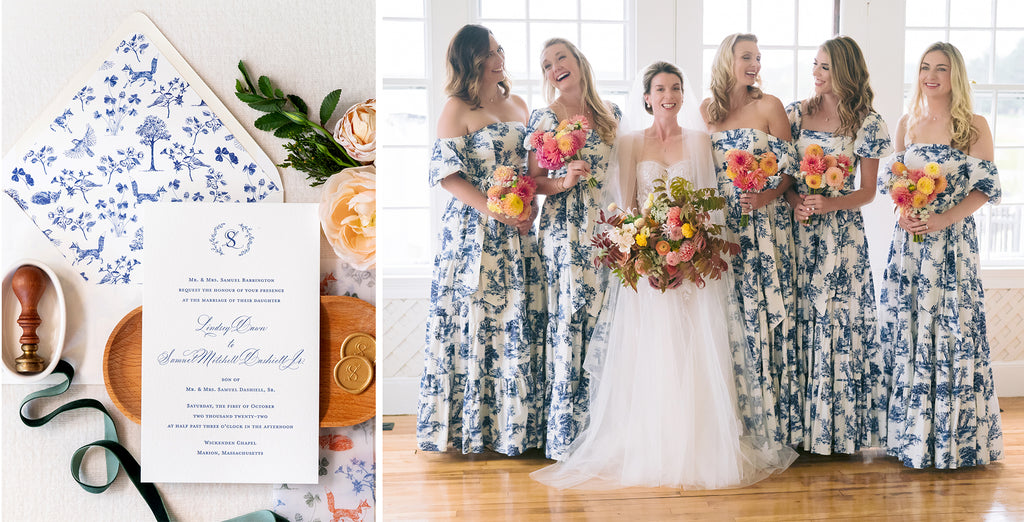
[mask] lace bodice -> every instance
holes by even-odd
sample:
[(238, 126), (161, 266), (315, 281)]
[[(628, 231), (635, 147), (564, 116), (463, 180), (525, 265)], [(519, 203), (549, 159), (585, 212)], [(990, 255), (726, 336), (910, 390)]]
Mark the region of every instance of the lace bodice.
[(656, 160), (642, 160), (637, 165), (637, 202), (638, 208), (642, 206), (649, 194), (654, 191), (654, 182), (659, 179), (664, 180), (667, 184), (672, 178), (683, 177), (695, 183), (697, 182), (694, 162), (688, 158), (676, 162), (666, 167)]

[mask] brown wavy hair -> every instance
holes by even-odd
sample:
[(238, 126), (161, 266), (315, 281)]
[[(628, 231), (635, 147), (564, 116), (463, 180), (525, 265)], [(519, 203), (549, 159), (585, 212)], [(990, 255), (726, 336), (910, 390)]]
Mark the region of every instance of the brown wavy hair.
[[(745, 41), (757, 42), (757, 38), (754, 34), (746, 33), (734, 33), (724, 38), (717, 51), (712, 65), (710, 86), (711, 96), (707, 111), (710, 123), (720, 122), (727, 118), (729, 111), (729, 93), (736, 83), (736, 79), (733, 72), (735, 46), (738, 42)], [(748, 86), (748, 95), (753, 99), (759, 99), (764, 95), (760, 88), (761, 76), (757, 76), (755, 86)]]
[[(587, 59), (574, 44), (564, 38), (551, 38), (545, 42), (541, 52), (541, 59), (543, 63), (543, 52), (553, 45), (561, 44), (565, 46), (578, 63), (581, 74), (581, 85), (585, 105), (593, 115), (592, 127), (604, 142), (608, 144), (614, 143), (617, 127), (617, 122), (612, 113), (598, 95), (593, 77), (592, 68)], [(549, 105), (555, 98), (555, 88), (544, 74), (542, 84)]]
[[(973, 111), (969, 81), (963, 57), (957, 48), (948, 42), (936, 42), (928, 47), (922, 55), (919, 61), (918, 70), (926, 55), (933, 51), (942, 51), (950, 61), (951, 98), (950, 111), (951, 117), (948, 129), (951, 135), (951, 145), (956, 148), (966, 153), (979, 138), (979, 131), (972, 125), (973, 117)], [(915, 85), (914, 92), (910, 105), (907, 127), (909, 138), (914, 139), (913, 129), (923, 116), (924, 98), (919, 81)]]
[[(869, 83), (869, 75), (863, 54), (857, 43), (849, 36), (839, 36), (823, 43), (820, 48), (829, 56), (831, 67), (830, 71), (833, 93), (839, 98), (838, 111), (840, 122), (838, 134), (849, 136), (855, 136), (863, 121), (872, 110), (873, 92)], [(809, 99), (806, 108), (809, 115), (821, 110), (822, 96), (816, 95)]]
[[(649, 95), (651, 90), (651, 85), (654, 77), (662, 73), (672, 74), (678, 77), (685, 93), (686, 85), (682, 85), (684, 81), (681, 70), (673, 64), (662, 61), (658, 61), (648, 66), (643, 75), (643, 84), (644, 90), (642, 94)], [(644, 109), (649, 114), (653, 114), (653, 107), (644, 100)]]
[[(463, 100), (474, 110), (481, 107), (481, 80), (484, 64), (490, 52), (490, 42), (489, 38), (492, 34), (490, 30), (480, 25), (466, 24), (452, 38), (447, 51), (447, 81), (445, 90), (448, 95)], [(507, 74), (499, 84), (502, 96), (506, 98), (510, 95), (510, 82)]]

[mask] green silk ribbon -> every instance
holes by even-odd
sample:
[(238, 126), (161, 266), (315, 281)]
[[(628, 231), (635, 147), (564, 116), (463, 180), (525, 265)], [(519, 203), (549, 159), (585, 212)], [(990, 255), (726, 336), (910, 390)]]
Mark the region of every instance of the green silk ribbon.
[[(63, 412), (84, 408), (93, 408), (103, 413), (104, 427), (104, 438), (82, 446), (73, 453), (71, 460), (71, 473), (73, 478), (85, 491), (96, 494), (105, 492), (116, 478), (119, 469), (123, 469), (148, 505), (156, 520), (160, 522), (168, 522), (170, 519), (161, 497), (154, 484), (141, 481), (141, 467), (128, 450), (120, 444), (112, 418), (102, 403), (92, 398), (78, 399), (60, 406), (51, 412), (39, 418), (30, 418), (25, 415), (25, 406), (36, 399), (61, 395), (69, 389), (74, 376), (74, 369), (66, 360), (60, 360), (53, 373), (64, 376), (65, 380), (54, 386), (27, 395), (20, 405), (19, 412), (22, 422), (29, 427), (41, 427)], [(94, 447), (103, 448), (105, 454), (107, 483), (100, 485), (89, 484), (81, 480), (81, 465), (88, 450)], [(288, 522), (285, 518), (269, 510), (259, 510), (224, 522)]]

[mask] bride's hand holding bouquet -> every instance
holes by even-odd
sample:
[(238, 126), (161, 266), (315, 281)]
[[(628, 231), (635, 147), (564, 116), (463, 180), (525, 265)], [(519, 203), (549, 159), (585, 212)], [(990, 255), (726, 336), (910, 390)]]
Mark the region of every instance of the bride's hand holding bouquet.
[(712, 188), (695, 189), (692, 183), (682, 178), (674, 178), (668, 187), (662, 180), (656, 181), (656, 191), (650, 195), (641, 212), (631, 211), (618, 212), (614, 206), (609, 208), (609, 215), (603, 209), (597, 222), (608, 226), (591, 240), (598, 251), (594, 260), (595, 266), (606, 266), (618, 277), (623, 285), (636, 289), (637, 281), (645, 276), (652, 287), (665, 291), (679, 286), (685, 281), (692, 281), (699, 289), (705, 286), (705, 278), (719, 279), (729, 265), (723, 255), (733, 256), (739, 252), (739, 245), (721, 238), (723, 225), (711, 223), (711, 212), (722, 209), (726, 201)]

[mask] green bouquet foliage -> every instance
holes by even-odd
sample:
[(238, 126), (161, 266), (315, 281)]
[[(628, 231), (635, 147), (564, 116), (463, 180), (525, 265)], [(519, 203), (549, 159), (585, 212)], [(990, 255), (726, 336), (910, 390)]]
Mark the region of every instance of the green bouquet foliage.
[(355, 161), (324, 127), (336, 110), (342, 89), (337, 89), (327, 94), (321, 103), (319, 111), (319, 124), (310, 119), (308, 105), (297, 95), (283, 93), (280, 89), (275, 88), (267, 76), (260, 76), (255, 86), (244, 63), (239, 60), (238, 67), (245, 81), (236, 80), (236, 97), (257, 111), (267, 113), (255, 120), (255, 126), (260, 130), (271, 132), (277, 137), (289, 140), (283, 147), (289, 152), (286, 161), (278, 166), (291, 167), (306, 173), (312, 187), (322, 184), (332, 175), (346, 168), (361, 166), (361, 162)]

